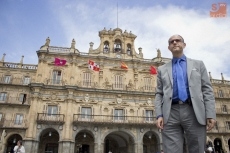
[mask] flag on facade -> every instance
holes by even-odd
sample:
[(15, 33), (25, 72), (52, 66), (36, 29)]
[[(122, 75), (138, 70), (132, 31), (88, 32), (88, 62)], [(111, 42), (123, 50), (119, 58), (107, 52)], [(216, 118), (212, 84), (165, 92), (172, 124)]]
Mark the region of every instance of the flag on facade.
[(121, 62), (121, 68), (124, 69), (128, 69), (128, 66), (123, 62)]
[(66, 64), (66, 60), (65, 59), (55, 58), (54, 63), (56, 66), (64, 66)]
[(150, 66), (150, 74), (154, 74), (152, 75), (157, 74), (157, 70), (154, 66)]
[(90, 60), (89, 59), (88, 64), (89, 69), (96, 71), (99, 71), (100, 70), (99, 65), (94, 62), (95, 61)]

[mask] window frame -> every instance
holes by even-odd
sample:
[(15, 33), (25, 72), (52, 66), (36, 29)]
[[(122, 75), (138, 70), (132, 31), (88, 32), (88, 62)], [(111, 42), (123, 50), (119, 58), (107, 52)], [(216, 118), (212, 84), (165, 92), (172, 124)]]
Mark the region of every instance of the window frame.
[(28, 76), (24, 76), (23, 81), (23, 85), (27, 85), (30, 84), (31, 79), (32, 78)]
[[(7, 93), (6, 92), (0, 92), (0, 101), (6, 101), (7, 100)], [(4, 95), (2, 96), (2, 95)], [(3, 98), (2, 97), (3, 97)]]
[[(60, 84), (61, 82), (62, 75), (62, 71), (60, 70), (53, 70), (52, 75), (52, 84)], [(60, 76), (59, 74), (60, 72)]]
[[(15, 115), (15, 119), (14, 124), (17, 125), (22, 125), (23, 124), (24, 116), (23, 114), (18, 113), (16, 114)], [(17, 119), (18, 117), (19, 115), (19, 119)]]
[(13, 76), (9, 75), (5, 75), (4, 78), (4, 83), (9, 84), (11, 83), (11, 77)]
[(81, 118), (86, 119), (91, 119), (92, 117), (92, 108), (90, 107), (82, 107), (81, 110)]
[[(124, 117), (125, 111), (124, 109), (114, 109), (114, 115), (113, 113), (114, 117), (114, 120), (117, 121), (124, 121), (125, 119), (125, 115)], [(120, 113), (121, 113), (121, 114), (120, 115)]]

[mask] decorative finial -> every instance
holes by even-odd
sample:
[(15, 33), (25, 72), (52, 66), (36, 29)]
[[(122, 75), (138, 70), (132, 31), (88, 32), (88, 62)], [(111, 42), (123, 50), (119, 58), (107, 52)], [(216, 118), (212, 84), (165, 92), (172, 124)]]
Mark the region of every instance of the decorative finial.
[(90, 50), (93, 50), (93, 47), (94, 43), (92, 42), (88, 43), (90, 44)]
[(161, 58), (161, 53), (160, 49), (157, 49), (157, 57), (160, 58)]
[(7, 54), (4, 53), (2, 58), (1, 61), (2, 62), (4, 62), (5, 56)]
[(142, 53), (142, 48), (140, 47), (137, 49), (139, 50), (139, 54)]
[(49, 36), (46, 40), (45, 46), (49, 46), (50, 44), (50, 40)]
[(24, 56), (22, 55), (21, 59), (20, 64), (23, 64), (23, 60)]
[(221, 78), (223, 82), (224, 81), (224, 77), (222, 72), (221, 74)]
[(209, 72), (209, 78), (212, 79), (211, 72)]
[(76, 43), (74, 39), (73, 38), (71, 45), (71, 49), (75, 49), (75, 45)]

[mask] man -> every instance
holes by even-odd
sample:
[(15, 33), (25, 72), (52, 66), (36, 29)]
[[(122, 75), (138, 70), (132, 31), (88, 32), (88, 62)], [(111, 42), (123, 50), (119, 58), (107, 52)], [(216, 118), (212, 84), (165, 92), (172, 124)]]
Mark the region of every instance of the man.
[(14, 153), (25, 153), (25, 149), (23, 145), (22, 146), (22, 142), (20, 139), (17, 143), (17, 144), (14, 148)]
[(163, 65), (158, 68), (157, 83), (156, 95), (155, 102), (155, 108), (156, 112), (157, 120), (156, 124), (158, 128), (162, 130), (163, 148), (165, 153), (182, 153), (183, 151), (184, 134), (186, 135), (188, 148), (189, 153), (204, 153), (205, 149), (206, 135), (206, 130), (210, 130), (214, 127), (216, 115), (215, 110), (215, 100), (213, 92), (210, 81), (208, 76), (207, 71), (202, 61), (195, 60), (188, 58), (184, 55), (183, 50), (186, 45), (183, 38), (179, 35), (173, 35), (168, 41), (169, 44), (168, 49), (172, 52), (173, 58), (169, 63)]

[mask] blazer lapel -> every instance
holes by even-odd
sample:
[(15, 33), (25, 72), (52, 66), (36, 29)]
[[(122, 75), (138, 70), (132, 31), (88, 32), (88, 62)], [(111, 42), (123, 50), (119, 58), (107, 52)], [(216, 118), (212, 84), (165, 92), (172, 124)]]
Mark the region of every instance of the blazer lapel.
[(187, 76), (189, 81), (191, 74), (193, 65), (193, 61), (189, 58), (187, 58)]
[(172, 71), (172, 62), (171, 60), (168, 64), (167, 62), (167, 70), (171, 83), (172, 87), (173, 86), (173, 82)]

